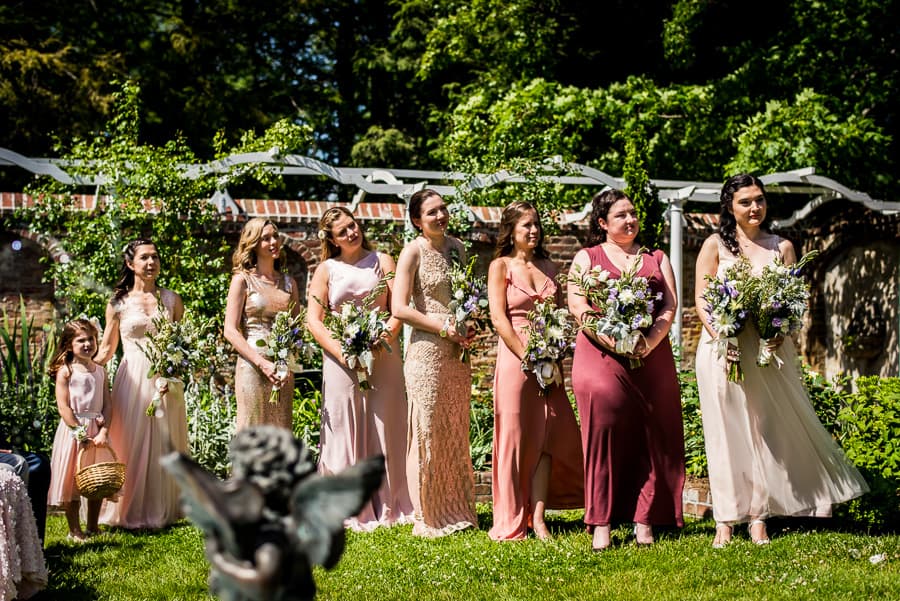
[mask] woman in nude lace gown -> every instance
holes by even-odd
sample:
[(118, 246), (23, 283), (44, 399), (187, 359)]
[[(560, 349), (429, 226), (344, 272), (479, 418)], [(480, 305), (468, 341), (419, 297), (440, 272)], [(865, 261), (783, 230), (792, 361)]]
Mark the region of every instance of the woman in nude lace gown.
[(159, 464), (159, 457), (171, 451), (188, 452), (187, 424), (183, 385), (171, 383), (163, 387), (162, 417), (147, 417), (146, 409), (157, 391), (155, 378), (148, 378), (149, 361), (139, 347), (158, 314), (170, 320), (181, 320), (184, 310), (182, 300), (176, 293), (158, 286), (157, 279), (160, 273), (160, 258), (154, 243), (145, 239), (137, 239), (126, 245), (121, 279), (114, 288), (114, 294), (106, 309), (106, 327), (95, 361), (103, 366), (113, 357), (121, 339), (123, 351), (115, 376), (111, 395), (112, 409), (109, 430), (109, 444), (126, 467), (125, 483), (119, 494), (118, 502), (104, 502), (100, 519), (101, 524), (132, 529), (164, 527), (181, 517), (178, 486)]
[[(255, 341), (267, 339), (276, 314), (286, 310), (297, 316), (300, 309), (297, 285), (294, 279), (281, 271), (281, 259), (282, 247), (276, 226), (269, 220), (262, 218), (253, 218), (244, 225), (238, 246), (233, 256), (233, 274), (227, 298), (224, 327), (224, 335), (239, 354), (235, 370), (235, 392), (237, 404), (237, 430), (253, 425), (269, 424), (292, 430), (293, 379), (289, 376), (278, 377), (274, 363), (259, 351)], [(273, 386), (280, 386), (278, 402), (273, 403), (268, 401)]]
[(392, 314), (413, 328), (406, 354), (404, 368), (409, 408), (408, 474), (414, 511), (413, 535), (439, 537), (460, 530), (477, 526), (474, 498), (474, 477), (469, 448), (469, 406), (471, 390), (471, 368), (460, 360), (461, 345), (468, 345), (471, 339), (469, 332), (459, 332), (451, 321), (448, 306), (451, 294), (449, 273), (454, 255), (465, 262), (465, 249), (458, 239), (446, 235), (449, 213), (441, 196), (433, 190), (424, 189), (411, 196), (408, 210), (410, 218), (420, 235), (404, 248), (398, 260), (392, 305)]
[[(395, 262), (389, 255), (373, 250), (352, 213), (344, 207), (332, 207), (323, 214), (319, 223), (319, 237), (322, 241), (321, 261), (314, 274), (309, 288), (307, 324), (311, 333), (323, 350), (322, 419), (320, 434), (321, 451), (318, 469), (321, 474), (336, 474), (364, 459), (379, 454), (385, 455), (385, 477), (380, 488), (366, 503), (358, 515), (346, 522), (354, 530), (368, 531), (377, 527), (411, 522), (412, 509), (406, 472), (407, 405), (398, 335), (401, 329), (400, 321), (393, 317), (388, 320), (390, 352), (381, 348), (376, 349), (368, 389), (361, 388), (356, 370), (348, 367), (340, 345), (325, 325), (326, 311), (339, 313), (345, 303), (361, 303), (385, 277), (395, 272)], [(381, 310), (388, 310), (393, 281), (389, 279), (386, 288), (372, 303)]]

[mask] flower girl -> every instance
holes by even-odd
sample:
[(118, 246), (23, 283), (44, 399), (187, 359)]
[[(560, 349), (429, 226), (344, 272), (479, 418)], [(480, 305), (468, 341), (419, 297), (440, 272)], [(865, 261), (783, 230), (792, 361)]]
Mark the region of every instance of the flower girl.
[(55, 378), (57, 407), (61, 418), (53, 443), (51, 463), (52, 474), (47, 504), (53, 506), (61, 506), (64, 510), (69, 529), (68, 540), (82, 543), (86, 537), (98, 533), (98, 520), (102, 499), (88, 501), (86, 532), (82, 530), (79, 516), (80, 496), (75, 483), (78, 453), (81, 448), (91, 442), (98, 447), (107, 445), (109, 414), (111, 405), (109, 389), (105, 369), (92, 360), (98, 349), (98, 329), (87, 319), (77, 319), (67, 323), (63, 329), (58, 351), (51, 364), (50, 375)]

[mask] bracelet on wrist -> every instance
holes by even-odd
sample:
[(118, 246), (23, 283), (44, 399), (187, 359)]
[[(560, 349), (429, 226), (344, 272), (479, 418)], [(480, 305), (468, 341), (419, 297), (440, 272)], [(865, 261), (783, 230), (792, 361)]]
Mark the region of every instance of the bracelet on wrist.
[(450, 318), (446, 318), (443, 325), (439, 332), (440, 338), (447, 338), (449, 334), (450, 322)]

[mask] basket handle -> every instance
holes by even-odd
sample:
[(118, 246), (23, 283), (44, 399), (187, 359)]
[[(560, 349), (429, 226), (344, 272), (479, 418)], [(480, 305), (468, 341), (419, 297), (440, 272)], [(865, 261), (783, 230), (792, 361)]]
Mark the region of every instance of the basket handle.
[(96, 453), (96, 449), (104, 448), (108, 450), (111, 455), (114, 462), (118, 463), (118, 459), (117, 455), (111, 445), (108, 444), (104, 447), (99, 447), (92, 441), (94, 440), (89, 439), (87, 444), (80, 449), (78, 453), (77, 460), (76, 471), (80, 471), (82, 468), (82, 457), (84, 452), (91, 446), (93, 446)]

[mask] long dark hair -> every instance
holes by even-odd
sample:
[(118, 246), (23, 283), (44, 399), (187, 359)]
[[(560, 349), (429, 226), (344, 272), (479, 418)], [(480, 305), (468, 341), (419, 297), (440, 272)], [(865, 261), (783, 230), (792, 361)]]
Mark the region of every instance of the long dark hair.
[(421, 219), (421, 207), (424, 201), (432, 197), (442, 197), (437, 191), (429, 188), (425, 188), (416, 192), (411, 196), (408, 207), (408, 214), (410, 218), (410, 221), (415, 229), (421, 232), (421, 227), (415, 224), (414, 219)]
[(123, 263), (120, 272), (120, 280), (115, 284), (114, 289), (113, 302), (118, 303), (134, 287), (135, 275), (133, 269), (128, 265), (133, 262), (136, 250), (139, 246), (146, 245), (152, 246), (158, 250), (154, 242), (146, 238), (138, 238), (128, 243), (123, 252)]
[[(723, 184), (720, 196), (720, 215), (718, 233), (726, 247), (733, 255), (739, 255), (740, 251), (736, 236), (736, 220), (733, 213), (733, 198), (736, 191), (746, 187), (755, 186), (759, 188), (765, 198), (766, 194), (764, 186), (760, 179), (750, 174), (743, 173), (732, 176)], [(767, 209), (765, 218), (759, 227), (765, 231), (770, 231), (769, 222), (769, 214)]]
[(534, 257), (539, 258), (548, 258), (548, 254), (543, 246), (544, 240), (544, 229), (536, 209), (532, 204), (526, 201), (514, 201), (505, 207), (502, 213), (497, 242), (495, 247), (494, 258), (505, 256), (514, 249), (513, 235), (516, 225), (523, 215), (529, 211), (534, 211), (538, 216), (539, 237), (537, 245), (534, 250)]
[(607, 220), (608, 214), (611, 207), (620, 200), (631, 200), (621, 189), (609, 188), (595, 195), (592, 200), (592, 208), (590, 216), (588, 246), (593, 246), (605, 242), (607, 237), (607, 232), (599, 224), (599, 219)]

